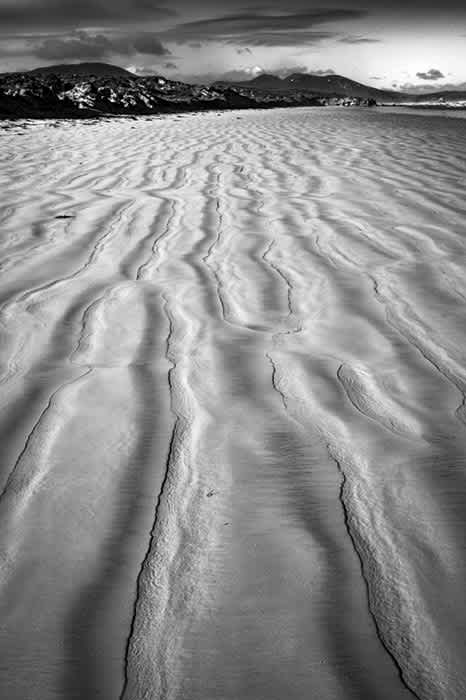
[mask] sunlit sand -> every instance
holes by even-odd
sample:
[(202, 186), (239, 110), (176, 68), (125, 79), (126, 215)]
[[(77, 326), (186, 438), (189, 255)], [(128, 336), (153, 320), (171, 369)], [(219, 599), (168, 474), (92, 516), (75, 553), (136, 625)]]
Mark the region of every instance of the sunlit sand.
[(466, 120), (386, 111), (304, 108), (84, 122), (3, 123), (0, 178), (0, 429), (1, 433), (0, 568), (0, 696), (10, 700), (95, 698), (133, 700), (362, 700), (459, 700), (466, 696), (466, 606), (464, 601), (466, 500), (465, 150)]

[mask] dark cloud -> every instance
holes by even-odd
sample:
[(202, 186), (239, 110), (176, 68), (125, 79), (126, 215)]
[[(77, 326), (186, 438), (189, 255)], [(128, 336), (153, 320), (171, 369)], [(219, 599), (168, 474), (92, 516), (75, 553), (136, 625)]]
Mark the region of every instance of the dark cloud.
[[(194, 49), (203, 47), (202, 60), (210, 48), (213, 66), (221, 65), (224, 70), (249, 61), (250, 51), (255, 55), (257, 47), (271, 50), (260, 54), (265, 66), (277, 65), (279, 48), (302, 49), (320, 47), (320, 65), (328, 64), (325, 56), (326, 42), (339, 45), (340, 53), (346, 44), (355, 48), (373, 45), (396, 32), (398, 27), (422, 34), (425, 27), (442, 27), (439, 18), (448, 19), (448, 30), (452, 36), (465, 30), (461, 20), (466, 14), (465, 0), (443, 0), (440, 5), (432, 0), (374, 0), (360, 4), (368, 9), (359, 9), (356, 0), (330, 0), (330, 7), (316, 0), (253, 0), (249, 5), (243, 0), (0, 0), (0, 56), (10, 57), (24, 66), (37, 62), (37, 58), (50, 61), (78, 60), (136, 56), (135, 64), (160, 65), (167, 54), (166, 43), (172, 48), (175, 43)], [(175, 58), (180, 71), (184, 69), (194, 73), (206, 63), (196, 62), (195, 52), (191, 50), (188, 66), (184, 50)], [(441, 77), (428, 71), (417, 74), (418, 82), (434, 82)], [(398, 79), (406, 81), (412, 77), (398, 72)], [(224, 55), (220, 46), (212, 46), (213, 41), (228, 48)], [(380, 30), (371, 30), (375, 19)], [(153, 62), (140, 56), (155, 56)]]
[[(253, 0), (249, 3), (244, 0), (198, 0), (196, 6), (201, 7), (204, 12), (218, 9), (226, 11), (275, 11), (280, 12), (306, 10), (313, 5), (320, 9), (328, 5), (333, 6), (333, 2), (312, 2), (308, 0), (285, 0)], [(436, 3), (432, 0), (412, 0), (408, 3), (404, 0), (374, 0), (370, 3), (366, 2), (357, 2), (353, 0), (334, 0), (338, 8), (373, 7), (377, 10), (388, 8), (404, 8), (413, 7), (424, 10), (429, 8), (438, 10), (440, 3)], [(460, 9), (464, 7), (464, 0), (444, 0), (441, 4), (450, 9)], [(176, 8), (192, 8), (194, 0), (173, 0)]]
[(129, 56), (137, 53), (155, 56), (165, 56), (170, 54), (169, 50), (163, 45), (157, 37), (149, 33), (138, 33), (133, 35), (110, 37), (103, 34), (92, 34), (82, 31), (77, 31), (64, 38), (51, 37), (45, 39), (39, 43), (34, 45), (33, 52), (38, 58), (49, 60), (103, 59), (115, 54)]
[(380, 39), (368, 37), (360, 36), (347, 36), (339, 39), (339, 42), (352, 45), (362, 44), (366, 44), (381, 43)]
[(177, 13), (173, 10), (162, 7), (152, 0), (25, 0), (25, 2), (13, 2), (9, 0), (0, 0), (0, 29), (6, 29), (32, 27), (72, 27), (83, 26), (95, 23), (106, 24), (122, 22), (126, 24), (146, 19), (157, 20), (176, 16)]
[(173, 69), (177, 69), (177, 64), (173, 62), (167, 62), (163, 64), (163, 67), (166, 69), (172, 70)]
[(367, 11), (351, 9), (317, 9), (297, 12), (283, 12), (278, 14), (262, 11), (252, 11), (200, 20), (182, 23), (177, 25), (166, 33), (167, 36), (181, 43), (193, 40), (234, 42), (240, 44), (274, 46), (291, 46), (299, 44), (313, 44), (328, 38), (336, 36), (335, 32), (327, 31), (314, 31), (314, 27), (330, 23), (360, 19), (367, 16)]
[(248, 44), (255, 46), (276, 47), (286, 47), (309, 46), (317, 44), (327, 40), (334, 39), (339, 35), (335, 32), (325, 31), (276, 31), (274, 32), (258, 32), (251, 34), (233, 36), (229, 38), (225, 37), (226, 41), (231, 43)]
[(128, 41), (128, 49), (132, 49), (138, 53), (159, 56), (170, 55), (171, 52), (164, 46), (156, 36), (150, 33), (143, 33), (141, 32)]
[(426, 72), (417, 72), (416, 75), (419, 79), (426, 80), (426, 81), (433, 80), (437, 80), (441, 79), (445, 77), (443, 73), (439, 70), (433, 68)]

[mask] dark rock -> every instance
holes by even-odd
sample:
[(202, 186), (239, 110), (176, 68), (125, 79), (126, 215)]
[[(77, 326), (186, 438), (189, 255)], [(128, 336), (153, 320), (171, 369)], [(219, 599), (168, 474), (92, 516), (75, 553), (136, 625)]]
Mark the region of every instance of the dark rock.
[(22, 73), (0, 74), (0, 118), (85, 118), (114, 115), (148, 115), (167, 113), (200, 111), (297, 106), (322, 104), (321, 97), (307, 93), (279, 94), (254, 88), (229, 85), (191, 85), (157, 76), (147, 76), (139, 77), (121, 70), (114, 73), (100, 70), (99, 74), (85, 72), (93, 66), (106, 64), (83, 64), (79, 66), (55, 67)]

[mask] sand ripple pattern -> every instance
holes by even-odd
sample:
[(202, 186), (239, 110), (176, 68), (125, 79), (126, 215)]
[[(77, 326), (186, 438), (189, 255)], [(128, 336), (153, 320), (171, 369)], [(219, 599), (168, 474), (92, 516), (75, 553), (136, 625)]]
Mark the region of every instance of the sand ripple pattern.
[(301, 700), (307, 696), (328, 700), (460, 700), (466, 696), (466, 606), (464, 602), (466, 507), (466, 244), (465, 240), (466, 120), (417, 113), (306, 108), (299, 109), (125, 119), (79, 123), (0, 124), (0, 434), (0, 608), (1, 696), (14, 700), (100, 699), (141, 700)]

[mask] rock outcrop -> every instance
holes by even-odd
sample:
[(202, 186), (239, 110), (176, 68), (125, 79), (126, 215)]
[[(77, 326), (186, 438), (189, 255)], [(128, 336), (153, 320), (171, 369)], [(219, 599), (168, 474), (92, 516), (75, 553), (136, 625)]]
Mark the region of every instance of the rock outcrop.
[(279, 95), (248, 87), (191, 85), (157, 76), (139, 76), (123, 73), (115, 75), (85, 74), (81, 71), (74, 73), (67, 71), (62, 72), (58, 71), (15, 73), (0, 75), (0, 118), (55, 118), (59, 117), (86, 118), (105, 115), (140, 115), (173, 112), (256, 108), (283, 106), (319, 105), (326, 103), (319, 95), (299, 92), (283, 95)]

